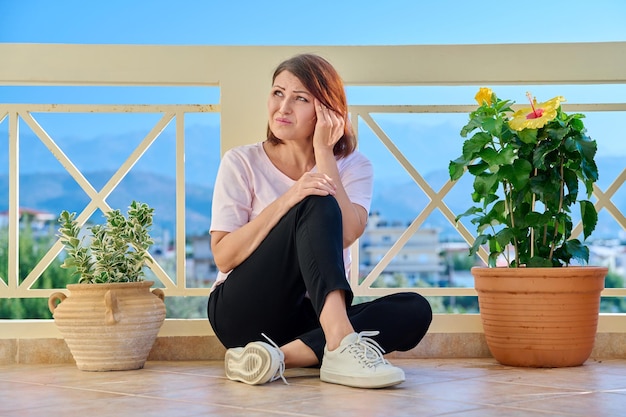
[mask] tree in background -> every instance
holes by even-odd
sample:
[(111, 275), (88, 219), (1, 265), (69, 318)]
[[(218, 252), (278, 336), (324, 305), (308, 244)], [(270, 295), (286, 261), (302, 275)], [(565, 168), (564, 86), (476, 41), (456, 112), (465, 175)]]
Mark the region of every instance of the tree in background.
[[(24, 215), (21, 224), (19, 247), (19, 282), (22, 283), (28, 274), (42, 258), (55, 240), (54, 230), (35, 234), (32, 225), (32, 220), (28, 215)], [(48, 308), (48, 298), (14, 298), (12, 299), (0, 299), (0, 319), (48, 319), (53, 317)], [(60, 267), (61, 263), (57, 258), (52, 263), (35, 282), (32, 288), (41, 289), (55, 289), (64, 288), (68, 284), (77, 281), (71, 276), (71, 272)], [(6, 279), (8, 272), (8, 234), (6, 228), (0, 230), (0, 276)]]

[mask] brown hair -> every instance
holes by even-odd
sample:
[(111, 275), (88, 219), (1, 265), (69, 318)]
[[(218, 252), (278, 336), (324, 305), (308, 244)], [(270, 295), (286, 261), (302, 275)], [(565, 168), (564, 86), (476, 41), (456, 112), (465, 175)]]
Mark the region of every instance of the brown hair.
[[(343, 81), (333, 66), (322, 57), (311, 54), (299, 54), (281, 63), (276, 69), (272, 78), (272, 84), (278, 75), (284, 71), (289, 71), (301, 81), (309, 92), (328, 108), (346, 117), (348, 112), (347, 101)], [(335, 145), (333, 151), (334, 155), (341, 157), (349, 156), (355, 149), (358, 141), (347, 121), (344, 128), (344, 134)], [(267, 140), (272, 144), (278, 144), (283, 142), (272, 133), (268, 123), (267, 132)]]

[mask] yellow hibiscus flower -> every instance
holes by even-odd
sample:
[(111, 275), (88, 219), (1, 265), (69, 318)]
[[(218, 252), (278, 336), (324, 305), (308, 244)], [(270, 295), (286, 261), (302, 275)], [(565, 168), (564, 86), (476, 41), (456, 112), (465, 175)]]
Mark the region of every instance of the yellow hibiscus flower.
[(509, 122), (510, 128), (517, 131), (520, 131), (526, 128), (535, 129), (541, 128), (547, 123), (555, 118), (557, 114), (557, 110), (560, 105), (560, 103), (565, 101), (564, 97), (560, 96), (555, 97), (552, 99), (542, 103), (538, 103), (534, 97), (531, 99), (530, 93), (526, 93), (531, 103), (531, 107), (523, 108), (515, 112)]
[(492, 95), (492, 90), (489, 88), (481, 87), (475, 97), (475, 99), (478, 103), (478, 104), (482, 106), (484, 101), (486, 104), (490, 106), (492, 102), (491, 103)]

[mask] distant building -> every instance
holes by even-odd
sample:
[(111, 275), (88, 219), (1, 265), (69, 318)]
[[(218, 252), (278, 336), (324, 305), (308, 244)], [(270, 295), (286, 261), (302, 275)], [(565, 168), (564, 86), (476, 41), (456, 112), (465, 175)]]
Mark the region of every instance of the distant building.
[(192, 271), (188, 271), (188, 281), (191, 279), (195, 281), (195, 284), (190, 286), (204, 287), (209, 285), (215, 280), (217, 273), (217, 268), (212, 254), (209, 234), (204, 234), (190, 237), (191, 249), (193, 261), (188, 263), (188, 266), (191, 267)]
[[(420, 228), (410, 239), (398, 254), (384, 270), (383, 275), (404, 274), (411, 286), (421, 280), (435, 285), (443, 278), (448, 279), (446, 273), (446, 266), (441, 255), (443, 248), (439, 240), (439, 230), (432, 228)], [(360, 239), (360, 263), (361, 275), (365, 275), (373, 269), (406, 229), (406, 225), (396, 222), (389, 224), (377, 213), (372, 213), (370, 217), (366, 229)], [(210, 246), (210, 235), (191, 236), (190, 241), (193, 261), (188, 264), (193, 270), (188, 275), (193, 277), (199, 284), (213, 281), (217, 273), (217, 268), (214, 261)], [(466, 244), (463, 250), (467, 250)]]
[[(402, 274), (409, 280), (410, 286), (421, 280), (433, 284), (438, 283), (446, 269), (441, 253), (442, 249), (439, 239), (439, 229), (424, 227), (419, 229), (412, 235), (404, 246), (385, 268), (383, 274), (390, 276), (397, 274)], [(379, 213), (375, 212), (370, 214), (368, 224), (360, 240), (360, 263), (361, 275), (367, 275), (382, 259), (404, 232), (408, 228), (406, 224), (398, 222), (388, 222), (381, 217)]]
[(589, 259), (589, 265), (605, 266), (609, 268), (609, 270), (623, 277), (626, 277), (626, 246), (622, 245), (620, 241), (616, 240), (612, 241), (607, 241), (589, 245), (590, 254)]
[[(19, 220), (20, 228), (23, 228), (28, 222), (33, 233), (47, 233), (56, 228), (57, 216), (49, 212), (45, 211), (27, 208), (19, 208)], [(2, 211), (0, 214), (0, 228), (4, 228), (8, 227), (9, 219), (9, 211)]]

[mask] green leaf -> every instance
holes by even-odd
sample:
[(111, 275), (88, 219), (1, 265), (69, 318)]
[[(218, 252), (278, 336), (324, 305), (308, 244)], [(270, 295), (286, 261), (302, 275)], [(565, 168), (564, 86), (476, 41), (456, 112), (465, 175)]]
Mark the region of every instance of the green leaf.
[(489, 168), (489, 164), (483, 161), (480, 162), (476, 164), (468, 165), (468, 170), (471, 174), (475, 176), (479, 175), (483, 172)]
[(542, 227), (550, 222), (552, 216), (548, 213), (539, 213), (534, 211), (527, 214), (524, 219), (524, 224), (531, 225), (537, 228)]
[(502, 128), (504, 123), (502, 118), (488, 118), (483, 121), (482, 125), (483, 129), (493, 136), (498, 137), (501, 135)]
[(588, 263), (589, 255), (589, 251), (588, 247), (584, 245), (577, 239), (573, 239), (564, 243), (563, 248), (571, 257), (583, 263)]
[(537, 143), (537, 129), (524, 129), (524, 130), (517, 132), (517, 135), (522, 142), (528, 144), (533, 144)]
[(491, 135), (487, 133), (483, 132), (478, 132), (469, 139), (464, 142), (462, 154), (465, 159), (469, 161), (475, 159), (477, 155), (480, 151), (484, 149), (487, 144), (491, 143), (492, 139)]
[(497, 252), (492, 252), (489, 254), (488, 261), (488, 266), (491, 267), (496, 267), (497, 265), (497, 260), (501, 253)]
[(502, 248), (499, 244), (499, 243), (495, 237), (493, 237), (489, 239), (488, 244), (490, 254), (497, 253), (499, 253), (498, 254), (502, 252)]
[(553, 267), (553, 265), (551, 261), (547, 259), (535, 256), (529, 259), (526, 265), (528, 267)]
[(463, 162), (458, 162), (458, 160), (454, 160), (456, 161), (450, 161), (449, 166), (449, 175), (451, 180), (454, 181), (458, 180), (463, 174), (465, 170), (465, 163)]
[(488, 147), (481, 150), (475, 155), (479, 157), (491, 166), (496, 164), (492, 162), (495, 161), (497, 157), (498, 153), (494, 148)]
[(495, 201), (499, 200), (500, 197), (496, 194), (489, 194), (491, 195), (484, 196), (484, 205), (485, 207), (494, 202)]
[(479, 233), (483, 233), (487, 229), (494, 226), (500, 225), (503, 218), (501, 208), (496, 204), (490, 211), (483, 216), (475, 218), (472, 223), (477, 225), (477, 229)]
[(569, 123), (572, 128), (573, 129), (578, 132), (583, 132), (585, 129), (584, 122), (580, 119), (586, 117), (582, 114), (572, 114), (571, 116), (570, 114), (571, 121), (570, 119)]
[(477, 236), (474, 242), (470, 248), (470, 253), (469, 251), (470, 256), (472, 256), (476, 254), (482, 245), (487, 244), (490, 238), (490, 235), (486, 235), (482, 234)]
[(481, 213), (482, 211), (482, 209), (478, 207), (471, 207), (463, 213), (455, 217), (455, 223), (457, 222), (463, 217), (474, 215), (477, 213)]
[(570, 129), (568, 127), (555, 123), (554, 123), (549, 124), (547, 129), (548, 136), (552, 139), (556, 141), (560, 141), (568, 134)]
[(527, 160), (521, 159), (516, 159), (513, 163), (513, 170), (511, 173), (511, 177), (508, 178), (513, 185), (516, 189), (521, 189), (526, 186), (528, 182), (533, 168), (531, 164)]
[(586, 200), (582, 200), (579, 202), (583, 229), (584, 239), (586, 240), (591, 234), (595, 229), (597, 223), (598, 217), (597, 212), (594, 205), (590, 201)]
[(498, 178), (497, 174), (483, 173), (475, 178), (474, 185), (474, 189), (477, 194), (483, 196), (491, 194), (497, 189), (497, 184)]
[(571, 201), (573, 202), (577, 199), (579, 189), (578, 188), (579, 182), (575, 170), (567, 168), (563, 170), (563, 178), (568, 191), (568, 194), (571, 195)]
[(516, 157), (515, 150), (510, 147), (506, 147), (498, 151), (492, 148), (488, 148), (480, 152), (479, 155), (484, 161), (488, 163), (490, 168), (492, 172), (496, 172), (501, 169), (503, 165), (508, 165), (512, 164)]
[(510, 106), (514, 104), (514, 102), (510, 100), (506, 99), (504, 100), (499, 100), (495, 102), (495, 107), (497, 112), (510, 112), (512, 111), (510, 107)]
[(461, 129), (461, 133), (460, 133), (462, 137), (467, 137), (468, 134), (472, 131), (481, 126), (481, 121), (477, 118), (471, 118), (467, 124)]
[(509, 228), (505, 228), (496, 233), (495, 238), (495, 239), (500, 247), (504, 248), (510, 243), (513, 241), (514, 235), (511, 229)]
[(576, 137), (574, 140), (578, 149), (584, 160), (589, 161), (593, 160), (596, 154), (597, 150), (597, 142), (584, 135), (580, 137)]

